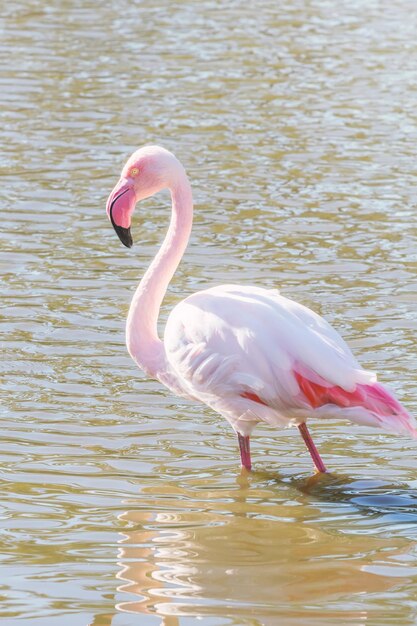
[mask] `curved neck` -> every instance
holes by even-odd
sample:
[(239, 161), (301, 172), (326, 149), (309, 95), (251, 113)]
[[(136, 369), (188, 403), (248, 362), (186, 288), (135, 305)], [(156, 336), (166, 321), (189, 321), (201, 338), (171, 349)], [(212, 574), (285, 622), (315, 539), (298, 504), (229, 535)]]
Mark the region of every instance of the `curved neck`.
[(193, 211), (193, 207), (191, 187), (185, 174), (171, 187), (172, 211), (169, 228), (163, 243), (159, 251), (146, 272), (134, 294), (128, 314), (126, 329), (126, 340), (129, 353), (139, 366), (151, 376), (155, 376), (165, 366), (165, 353), (163, 343), (158, 336), (157, 325), (160, 308), (169, 283), (185, 251), (191, 231)]

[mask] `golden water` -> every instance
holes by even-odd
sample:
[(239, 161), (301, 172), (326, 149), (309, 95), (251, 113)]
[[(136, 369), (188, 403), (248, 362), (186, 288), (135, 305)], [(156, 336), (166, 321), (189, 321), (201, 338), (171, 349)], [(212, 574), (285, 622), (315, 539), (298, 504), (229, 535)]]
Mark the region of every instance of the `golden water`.
[(153, 626), (400, 625), (417, 624), (417, 442), (334, 421), (310, 427), (332, 475), (313, 477), (310, 460), (296, 431), (257, 430), (253, 442), (254, 473), (240, 476), (236, 439), (227, 424), (207, 409), (178, 399), (137, 371), (124, 346), (124, 321), (132, 291), (164, 235), (168, 217), (168, 195), (142, 203), (132, 228), (136, 245), (130, 252), (122, 247), (105, 217), (105, 201), (129, 152), (146, 142), (161, 143), (183, 160), (194, 186), (196, 217), (191, 243), (164, 304), (162, 319), (178, 299), (201, 287), (235, 281), (275, 287), (326, 316), (346, 338), (363, 365), (375, 371), (417, 415), (416, 358), (417, 7), (414, 0), (261, 0), (257, 2), (202, 0), (157, 3), (149, 1), (18, 0), (3, 6), (0, 48), (2, 70), (0, 86), (3, 185), (1, 250), (4, 350), (2, 382), (0, 465), (2, 482), (0, 612), (1, 626), (25, 623), (31, 626)]

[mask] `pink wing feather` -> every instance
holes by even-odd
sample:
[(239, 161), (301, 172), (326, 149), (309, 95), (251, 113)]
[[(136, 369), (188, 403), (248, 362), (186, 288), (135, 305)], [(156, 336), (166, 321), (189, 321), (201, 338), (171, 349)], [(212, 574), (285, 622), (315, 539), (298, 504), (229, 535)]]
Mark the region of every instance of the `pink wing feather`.
[[(395, 432), (408, 434), (417, 439), (417, 431), (414, 424), (414, 420), (405, 409), (381, 383), (366, 384), (357, 384), (353, 392), (349, 392), (338, 386), (330, 384), (323, 379), (320, 384), (315, 382), (296, 371), (294, 373), (302, 393), (307, 401), (314, 410), (329, 404), (334, 405), (343, 409), (348, 408), (360, 408), (372, 414), (379, 421), (382, 428)], [(317, 374), (311, 377), (317, 379)]]

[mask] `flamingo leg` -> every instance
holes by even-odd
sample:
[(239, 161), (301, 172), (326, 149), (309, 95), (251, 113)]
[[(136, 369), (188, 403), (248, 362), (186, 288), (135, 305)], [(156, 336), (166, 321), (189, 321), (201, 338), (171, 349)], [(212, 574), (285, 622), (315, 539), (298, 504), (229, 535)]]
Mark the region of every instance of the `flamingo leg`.
[(250, 436), (244, 436), (238, 433), (238, 439), (240, 451), (241, 458), (241, 462), (242, 466), (246, 468), (247, 470), (251, 470), (250, 442)]
[(306, 423), (303, 423), (298, 426), (299, 431), (312, 458), (315, 467), (317, 471), (323, 473), (328, 472), (313, 441), (308, 429)]

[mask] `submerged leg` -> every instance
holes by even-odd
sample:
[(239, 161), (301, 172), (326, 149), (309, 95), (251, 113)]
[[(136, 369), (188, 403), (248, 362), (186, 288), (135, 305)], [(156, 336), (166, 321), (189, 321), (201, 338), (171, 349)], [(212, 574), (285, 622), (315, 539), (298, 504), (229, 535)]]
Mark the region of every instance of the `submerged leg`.
[(306, 423), (301, 423), (298, 427), (300, 433), (312, 458), (315, 467), (318, 472), (328, 472), (312, 439), (307, 427)]
[(241, 458), (241, 462), (242, 466), (251, 471), (250, 443), (250, 436), (244, 436), (238, 433), (238, 438)]

